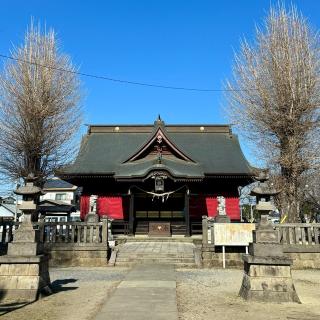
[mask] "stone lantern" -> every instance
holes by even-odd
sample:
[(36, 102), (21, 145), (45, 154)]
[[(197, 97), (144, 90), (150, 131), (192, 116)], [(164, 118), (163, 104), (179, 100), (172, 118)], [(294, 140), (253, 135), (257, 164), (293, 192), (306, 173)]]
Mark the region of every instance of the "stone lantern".
[(281, 192), (272, 187), (273, 186), (268, 183), (269, 177), (268, 173), (266, 171), (262, 171), (259, 175), (255, 177), (255, 180), (258, 181), (258, 185), (252, 189), (250, 195), (256, 197), (256, 210), (259, 212), (260, 216), (264, 215), (268, 215), (270, 212), (275, 210), (275, 207), (271, 201), (271, 197), (277, 195)]
[(283, 246), (280, 242), (279, 232), (268, 219), (268, 213), (275, 209), (271, 201), (271, 197), (280, 193), (267, 184), (268, 176), (264, 171), (256, 178), (259, 182), (257, 187), (252, 190), (251, 195), (257, 196), (257, 203), (256, 208), (260, 214), (261, 219), (253, 234), (253, 243), (249, 243), (249, 254), (245, 254), (242, 258), (244, 262), (244, 272), (242, 284), (239, 294), (243, 299), (266, 302), (294, 302), (301, 303), (295, 289), (292, 278), (291, 271), (292, 260), (285, 256), (283, 250)]
[(48, 257), (43, 254), (43, 243), (40, 242), (39, 235), (39, 230), (34, 230), (31, 220), (32, 215), (36, 210), (36, 201), (38, 197), (42, 192), (41, 188), (34, 185), (35, 177), (31, 174), (25, 179), (26, 184), (18, 188), (15, 193), (22, 196), (22, 202), (20, 206), (24, 218), (19, 227), (14, 234), (13, 241), (8, 244), (8, 254), (0, 257), (0, 285), (1, 283), (0, 293), (4, 301), (15, 302), (13, 303), (31, 302), (37, 299), (40, 294), (47, 294), (51, 293), (50, 284), (50, 280), (48, 268)]
[(14, 193), (22, 196), (22, 202), (19, 207), (22, 212), (23, 212), (22, 221), (17, 231), (15, 232), (13, 242), (9, 243), (8, 250), (8, 255), (36, 255), (42, 251), (39, 236), (39, 230), (34, 230), (32, 223), (32, 216), (36, 211), (36, 199), (43, 193), (41, 189), (33, 184), (36, 179), (33, 175), (29, 175), (25, 180), (26, 184), (18, 188)]

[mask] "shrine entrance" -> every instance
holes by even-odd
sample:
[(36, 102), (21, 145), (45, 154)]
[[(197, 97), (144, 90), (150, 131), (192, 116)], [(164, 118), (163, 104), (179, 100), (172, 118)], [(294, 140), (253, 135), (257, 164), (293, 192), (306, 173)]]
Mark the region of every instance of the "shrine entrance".
[(135, 194), (134, 213), (134, 220), (135, 234), (145, 234), (157, 236), (166, 236), (174, 234), (179, 234), (183, 235), (186, 233), (185, 212), (185, 198), (184, 193), (176, 193), (167, 198), (163, 197), (155, 197), (151, 195), (140, 193), (142, 194)]
[(154, 197), (150, 195), (142, 194), (135, 194), (135, 215), (136, 219), (161, 220), (184, 219), (184, 194), (177, 194), (179, 193), (171, 195), (168, 199)]

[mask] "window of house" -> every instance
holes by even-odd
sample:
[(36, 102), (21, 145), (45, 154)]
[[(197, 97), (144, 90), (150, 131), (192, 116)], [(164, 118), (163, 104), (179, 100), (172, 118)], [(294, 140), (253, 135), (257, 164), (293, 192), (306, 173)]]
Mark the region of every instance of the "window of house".
[(55, 195), (55, 200), (66, 200), (66, 193), (60, 193), (58, 194)]

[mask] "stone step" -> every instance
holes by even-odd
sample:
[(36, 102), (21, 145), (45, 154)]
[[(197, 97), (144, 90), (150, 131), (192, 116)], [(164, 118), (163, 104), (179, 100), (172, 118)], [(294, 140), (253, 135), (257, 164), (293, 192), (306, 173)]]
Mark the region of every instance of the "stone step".
[(114, 236), (115, 240), (123, 240), (126, 242), (174, 242), (193, 243), (193, 242), (195, 239), (188, 237), (181, 236), (173, 237), (149, 237), (143, 236), (139, 237), (130, 237), (118, 236)]
[(143, 260), (147, 261), (152, 260), (158, 260), (158, 261), (162, 260), (166, 260), (171, 261), (169, 260), (186, 261), (195, 261), (194, 257), (161, 257), (155, 256), (147, 257), (143, 257), (125, 256), (119, 256), (118, 254), (117, 259), (118, 260), (133, 260), (131, 261), (138, 260)]
[(153, 260), (151, 259), (160, 260), (170, 260), (174, 259), (179, 260), (195, 260), (194, 256), (184, 257), (173, 257), (161, 256), (153, 255), (155, 256), (139, 257), (131, 255), (119, 255), (118, 253), (117, 258), (118, 259), (125, 259), (136, 260), (134, 259), (141, 260)]
[(185, 258), (180, 259), (178, 258), (161, 258), (163, 259), (155, 258), (147, 258), (141, 259), (133, 258), (135, 257), (129, 258), (117, 257), (116, 262), (134, 262), (136, 261), (149, 263), (150, 262), (156, 263), (154, 262), (161, 263), (183, 263), (195, 263), (195, 262), (194, 258), (187, 259)]
[(163, 255), (155, 253), (153, 254), (138, 254), (140, 255), (132, 254), (128, 254), (120, 252), (118, 252), (117, 256), (118, 260), (119, 258), (138, 259), (142, 260), (145, 259), (193, 259), (194, 261), (194, 256), (193, 254), (187, 255)]
[(194, 263), (180, 262), (162, 262), (164, 261), (147, 262), (142, 260), (138, 260), (138, 261), (131, 262), (127, 262), (117, 261), (115, 265), (118, 266), (127, 267), (131, 267), (135, 265), (142, 264), (154, 264), (158, 263), (166, 265), (173, 265), (177, 268), (197, 268), (196, 264), (193, 262)]
[(126, 257), (145, 258), (151, 257), (164, 258), (194, 258), (194, 254), (193, 253), (187, 254), (161, 254), (154, 252), (156, 253), (140, 253), (138, 254), (130, 252), (124, 252), (120, 250), (117, 256), (120, 257)]
[(158, 238), (160, 241), (154, 241), (154, 239), (147, 238), (138, 240), (135, 239), (121, 243), (116, 247), (118, 250), (115, 264), (123, 266), (133, 266), (136, 264), (168, 264), (180, 267), (185, 267), (192, 268), (196, 267), (194, 253), (195, 246), (190, 239), (182, 238), (177, 238), (176, 241), (172, 241), (173, 238)]
[(193, 262), (194, 264), (195, 260), (194, 258), (164, 258), (152, 257), (143, 259), (143, 258), (125, 257), (117, 257), (116, 261), (130, 261), (128, 262), (135, 261), (140, 261), (153, 262), (157, 261), (158, 262), (162, 261), (165, 262), (171, 262), (169, 261), (176, 262)]

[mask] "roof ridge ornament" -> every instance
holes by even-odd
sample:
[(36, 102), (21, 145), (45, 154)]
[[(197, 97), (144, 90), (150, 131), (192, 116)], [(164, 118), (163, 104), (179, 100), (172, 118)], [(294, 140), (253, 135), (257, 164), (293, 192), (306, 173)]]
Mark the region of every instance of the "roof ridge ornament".
[(159, 113), (158, 117), (154, 123), (154, 126), (157, 127), (163, 127), (165, 126), (165, 122), (161, 119), (161, 117)]

